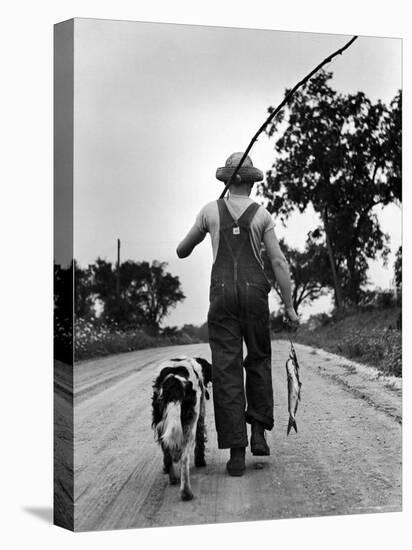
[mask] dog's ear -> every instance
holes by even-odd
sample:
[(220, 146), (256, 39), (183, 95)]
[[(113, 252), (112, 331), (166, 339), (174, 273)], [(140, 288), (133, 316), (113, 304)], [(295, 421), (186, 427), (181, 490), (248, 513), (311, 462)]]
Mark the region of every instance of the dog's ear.
[(196, 361), (201, 365), (204, 385), (207, 386), (212, 380), (212, 365), (206, 360), (202, 358), (198, 357), (195, 357)]

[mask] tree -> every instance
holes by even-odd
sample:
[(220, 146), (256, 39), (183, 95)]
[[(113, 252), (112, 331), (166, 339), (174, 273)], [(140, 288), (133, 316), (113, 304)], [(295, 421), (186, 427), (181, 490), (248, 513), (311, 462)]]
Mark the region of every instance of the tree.
[(75, 315), (86, 319), (94, 316), (94, 308), (95, 298), (93, 294), (93, 277), (92, 270), (90, 267), (83, 269), (79, 266), (78, 262), (74, 261), (74, 288), (75, 294), (74, 309)]
[(177, 303), (182, 301), (186, 298), (181, 289), (179, 278), (164, 271), (168, 263), (155, 261), (150, 266), (148, 262), (143, 262), (139, 265), (142, 271), (141, 288), (138, 294), (139, 298), (139, 303), (146, 326), (148, 326), (152, 333), (157, 334), (161, 322), (171, 308), (175, 307)]
[(338, 93), (328, 85), (333, 73), (321, 71), (296, 93), (288, 107), (277, 115), (267, 129), (267, 134), (271, 137), (276, 136), (275, 149), (277, 157), (264, 183), (260, 185), (259, 192), (267, 201), (267, 208), (280, 216), (283, 223), (295, 209), (303, 213), (310, 204), (319, 216), (328, 254), (337, 308), (343, 305), (344, 300), (357, 303), (360, 295), (360, 285), (366, 281), (367, 259), (380, 255), (385, 262), (388, 252), (388, 236), (383, 233), (373, 209), (377, 206), (401, 200), (400, 183), (401, 163), (400, 139), (401, 131), (401, 93), (399, 92), (388, 108), (380, 101), (373, 103), (361, 92), (345, 95)]
[[(292, 294), (293, 306), (296, 312), (305, 303), (311, 302), (318, 298), (326, 292), (328, 287), (332, 287), (332, 280), (326, 247), (316, 241), (318, 234), (315, 232), (309, 234), (304, 251), (299, 250), (288, 246), (284, 239), (280, 240), (279, 244), (289, 263), (289, 269), (292, 281)], [(282, 298), (280, 291), (275, 279), (267, 254), (263, 251), (263, 256), (265, 272), (277, 294)]]
[(388, 188), (396, 200), (402, 202), (402, 94), (400, 89), (391, 102), (390, 107), (384, 119), (384, 133), (385, 145), (383, 149), (385, 165), (389, 168), (387, 172), (388, 182)]
[(401, 290), (402, 288), (402, 246), (400, 246), (397, 251), (396, 254), (395, 258), (394, 269), (395, 283), (397, 291)]
[(117, 296), (116, 287), (116, 272), (112, 263), (98, 257), (94, 264), (89, 265), (92, 275), (92, 286), (90, 290), (103, 305), (103, 310), (102, 317), (106, 322), (110, 323), (114, 321), (125, 327), (130, 323), (138, 324), (135, 316), (131, 316), (127, 302), (119, 296)]
[(183, 301), (185, 297), (181, 289), (179, 278), (165, 271), (168, 263), (155, 261), (151, 265), (147, 262), (138, 262), (128, 261), (121, 264), (119, 271), (119, 296), (116, 287), (116, 272), (111, 263), (99, 258), (92, 267), (91, 265), (93, 281), (92, 290), (104, 306), (103, 315), (107, 322), (115, 321), (124, 328), (132, 326), (147, 326), (152, 334), (158, 334), (161, 322), (171, 308), (175, 307), (178, 302)]

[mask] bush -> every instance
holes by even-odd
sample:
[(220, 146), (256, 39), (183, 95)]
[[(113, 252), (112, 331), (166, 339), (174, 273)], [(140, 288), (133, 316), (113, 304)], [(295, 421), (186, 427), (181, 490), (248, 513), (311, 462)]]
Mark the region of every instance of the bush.
[(307, 322), (308, 329), (312, 331), (317, 329), (318, 328), (323, 326), (327, 326), (329, 324), (334, 320), (333, 316), (323, 312), (324, 313), (315, 314), (309, 317), (308, 321)]
[(353, 332), (344, 337), (340, 344), (343, 353), (350, 358), (361, 359), (369, 364), (378, 368), (386, 374), (390, 374), (396, 376), (402, 376), (402, 340), (401, 335), (398, 331), (389, 329), (375, 329), (371, 330), (364, 330)]
[(190, 324), (186, 324), (181, 328), (181, 333), (189, 336), (195, 342), (208, 342), (208, 332), (207, 321), (203, 325), (197, 326)]
[(382, 308), (385, 309), (394, 306), (396, 301), (395, 302), (395, 297), (393, 292), (388, 290), (389, 291), (382, 291), (378, 293), (377, 298), (376, 304), (378, 308)]
[(172, 326), (172, 327), (167, 326), (161, 330), (161, 335), (167, 337), (173, 337), (177, 336), (179, 332), (177, 327), (176, 326)]
[(193, 340), (187, 334), (177, 333), (170, 329), (166, 331), (166, 335), (154, 336), (147, 334), (143, 329), (139, 328), (121, 329), (113, 322), (109, 325), (99, 320), (87, 320), (77, 317), (75, 323), (75, 334), (74, 343), (75, 361), (96, 357), (144, 349), (150, 347), (157, 347), (161, 346), (193, 343)]
[(308, 345), (321, 348), (373, 366), (385, 374), (390, 374), (396, 376), (402, 376), (402, 347), (401, 320), (400, 311), (398, 307), (380, 309), (374, 304), (372, 312), (366, 312), (362, 307), (356, 311), (345, 311), (345, 316), (339, 319), (335, 316), (315, 315), (310, 318), (309, 322), (301, 326), (296, 335), (296, 341)]
[(364, 311), (369, 311), (373, 309), (386, 309), (401, 304), (401, 292), (400, 297), (393, 292), (394, 291), (387, 289), (385, 290), (377, 289), (374, 290), (367, 290), (363, 291), (361, 299), (359, 303), (359, 307)]

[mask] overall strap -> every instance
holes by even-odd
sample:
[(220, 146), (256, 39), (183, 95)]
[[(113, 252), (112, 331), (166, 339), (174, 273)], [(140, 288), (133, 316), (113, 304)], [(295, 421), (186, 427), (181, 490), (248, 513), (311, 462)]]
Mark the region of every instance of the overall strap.
[(225, 229), (232, 226), (235, 222), (235, 221), (228, 208), (227, 209), (226, 201), (223, 199), (218, 199), (217, 202), (219, 212), (220, 230)]
[(249, 229), (251, 223), (255, 215), (260, 207), (260, 205), (254, 202), (254, 203), (250, 204), (240, 217), (237, 222), (238, 224), (246, 229)]
[(239, 225), (246, 229), (249, 229), (251, 223), (257, 211), (261, 206), (254, 202), (248, 206), (242, 214), (237, 221), (233, 217), (228, 207), (225, 199), (217, 199), (218, 208), (219, 212), (220, 224), (221, 229), (233, 226), (233, 224)]
[(220, 234), (224, 243), (236, 266), (245, 245), (250, 244), (250, 224), (259, 207), (258, 203), (253, 203), (249, 205), (237, 221), (233, 217), (228, 208), (226, 201), (220, 198), (217, 202), (218, 202), (220, 221)]

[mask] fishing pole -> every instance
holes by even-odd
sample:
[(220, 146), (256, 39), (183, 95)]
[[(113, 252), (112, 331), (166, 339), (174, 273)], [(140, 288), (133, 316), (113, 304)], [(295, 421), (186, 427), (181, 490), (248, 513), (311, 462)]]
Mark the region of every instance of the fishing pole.
[(353, 36), (343, 47), (337, 50), (326, 58), (318, 65), (305, 77), (294, 86), (285, 96), (283, 100), (269, 116), (254, 135), (235, 169), (226, 183), (224, 188), (219, 198), (223, 199), (232, 182), (236, 177), (236, 176), (252, 147), (260, 135), (283, 107), (287, 103), (288, 103), (296, 91), (302, 86), (317, 72), (325, 65), (338, 55), (342, 54), (359, 36)]

